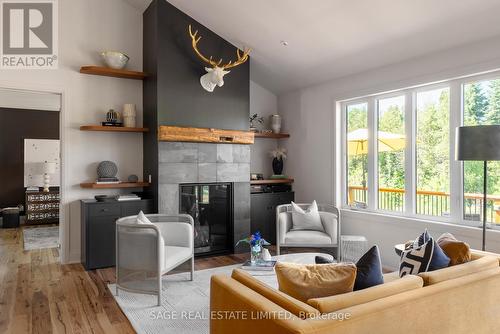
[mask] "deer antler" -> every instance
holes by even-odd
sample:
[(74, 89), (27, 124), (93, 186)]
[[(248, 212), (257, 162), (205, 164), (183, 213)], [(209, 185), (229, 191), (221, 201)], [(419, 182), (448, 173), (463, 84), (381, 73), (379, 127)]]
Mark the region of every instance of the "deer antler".
[(201, 54), (197, 47), (197, 43), (201, 40), (202, 36), (198, 36), (198, 30), (193, 33), (192, 30), (191, 25), (188, 26), (189, 33), (192, 40), (192, 46), (195, 52), (198, 56), (201, 59), (205, 62), (209, 64), (213, 67), (219, 67), (225, 69), (232, 68), (242, 64), (248, 60), (249, 53), (252, 49), (245, 49), (242, 56), (239, 51), (241, 50), (237, 49), (237, 55), (238, 59), (234, 62), (230, 61), (226, 64), (221, 66), (222, 58), (217, 62), (213, 60), (212, 57), (208, 58)]
[(201, 40), (201, 36), (198, 37), (198, 30), (193, 33), (192, 30), (191, 25), (189, 25), (189, 33), (191, 37), (192, 41), (192, 46), (195, 52), (198, 56), (200, 58), (204, 61), (209, 64), (213, 67), (217, 67), (218, 66), (222, 63), (222, 59), (221, 59), (217, 62), (213, 60), (211, 56), (208, 60), (208, 58), (201, 54), (197, 47), (197, 43)]
[(249, 52), (252, 50), (250, 49), (246, 49), (243, 51), (243, 55), (240, 54), (240, 49), (237, 49), (237, 55), (238, 59), (235, 61), (234, 62), (230, 61), (227, 64), (220, 66), (224, 69), (232, 68), (242, 64), (246, 62), (248, 60)]

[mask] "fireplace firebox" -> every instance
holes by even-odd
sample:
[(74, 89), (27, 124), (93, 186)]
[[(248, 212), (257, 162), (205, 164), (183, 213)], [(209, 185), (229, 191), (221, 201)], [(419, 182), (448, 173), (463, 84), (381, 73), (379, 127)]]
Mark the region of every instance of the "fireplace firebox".
[(194, 221), (194, 251), (196, 256), (201, 256), (219, 254), (227, 254), (233, 252), (233, 192), (231, 183), (205, 183), (203, 184), (179, 184), (180, 202), (179, 200), (180, 208), (179, 212), (188, 214), (192, 216)]

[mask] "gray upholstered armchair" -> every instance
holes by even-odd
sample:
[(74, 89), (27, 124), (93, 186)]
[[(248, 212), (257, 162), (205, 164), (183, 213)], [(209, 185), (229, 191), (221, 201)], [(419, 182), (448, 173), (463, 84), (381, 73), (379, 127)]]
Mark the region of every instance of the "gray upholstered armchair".
[(189, 214), (173, 215), (151, 214), (146, 216), (152, 224), (137, 223), (137, 216), (130, 216), (119, 219), (116, 223), (116, 294), (118, 295), (120, 289), (131, 292), (150, 294), (158, 296), (158, 305), (161, 306), (162, 276), (186, 261), (191, 260), (191, 268), (190, 279), (193, 280), (194, 264), (194, 246), (193, 219)]
[[(324, 232), (319, 231), (301, 230), (292, 230), (292, 204), (278, 205), (276, 210), (277, 244), (277, 254), (280, 255), (280, 248), (285, 247), (323, 248), (333, 248), (337, 249), (336, 256), (337, 261), (341, 258), (341, 229), (339, 209), (332, 205), (318, 204), (318, 208), (324, 230)], [(298, 204), (302, 209), (307, 209), (310, 204)]]

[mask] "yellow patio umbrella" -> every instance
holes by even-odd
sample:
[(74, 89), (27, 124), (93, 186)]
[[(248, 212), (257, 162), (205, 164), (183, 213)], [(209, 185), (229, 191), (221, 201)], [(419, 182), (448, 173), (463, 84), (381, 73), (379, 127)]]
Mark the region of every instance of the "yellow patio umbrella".
[[(362, 128), (350, 132), (347, 134), (348, 146), (348, 155), (351, 156), (368, 154), (368, 129)], [(388, 152), (401, 150), (405, 148), (406, 139), (404, 135), (386, 132), (382, 131), (378, 131), (378, 152)], [(362, 177), (362, 186), (366, 188), (366, 182), (367, 160), (363, 160), (364, 165)], [(364, 202), (366, 202), (366, 193), (363, 192)]]
[[(401, 150), (405, 148), (406, 144), (406, 139), (404, 135), (400, 134), (391, 133), (382, 131), (378, 131), (378, 152), (388, 152)], [(351, 132), (347, 134), (348, 144), (348, 155), (355, 155), (368, 154), (368, 129), (358, 129)]]

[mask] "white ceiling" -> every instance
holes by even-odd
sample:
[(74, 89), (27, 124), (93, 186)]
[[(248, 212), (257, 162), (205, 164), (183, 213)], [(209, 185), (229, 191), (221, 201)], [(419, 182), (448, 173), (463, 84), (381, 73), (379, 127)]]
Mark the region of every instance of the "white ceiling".
[[(283, 92), (383, 66), (500, 35), (500, 0), (302, 0), (168, 0), (175, 6), (232, 43), (240, 47), (252, 47), (251, 79), (277, 93)], [(125, 0), (141, 11), (147, 8), (151, 0)], [(282, 39), (289, 43), (288, 47), (281, 46)]]

